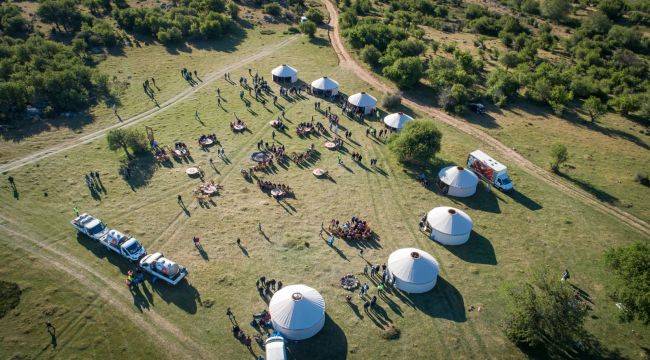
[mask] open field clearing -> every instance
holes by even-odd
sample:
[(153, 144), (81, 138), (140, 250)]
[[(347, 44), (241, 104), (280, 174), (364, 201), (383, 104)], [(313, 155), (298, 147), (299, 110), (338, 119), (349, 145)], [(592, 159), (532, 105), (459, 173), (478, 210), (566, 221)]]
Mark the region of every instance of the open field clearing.
[[(121, 342), (135, 359), (168, 354), (159, 343), (173, 336), (175, 328), (191, 341), (172, 341), (167, 347), (199, 357), (226, 359), (253, 358), (247, 349), (233, 338), (225, 308), (231, 308), (246, 334), (256, 333), (247, 323), (267, 306), (254, 287), (261, 274), (288, 284), (303, 283), (318, 290), (325, 299), (327, 316), (324, 329), (311, 339), (288, 345), (293, 359), (446, 358), (523, 358), (522, 353), (503, 336), (503, 285), (524, 279), (533, 269), (548, 265), (558, 277), (565, 268), (572, 269), (572, 283), (587, 293), (593, 303), (587, 328), (608, 351), (632, 358), (642, 358), (650, 344), (647, 330), (641, 323), (621, 324), (617, 318), (619, 311), (604, 289), (611, 276), (600, 264), (604, 249), (646, 239), (618, 220), (570, 198), (500, 158), (507, 166), (518, 191), (511, 196), (480, 186), (476, 196), (462, 201), (438, 195), (418, 183), (412, 173), (402, 170), (383, 142), (365, 136), (366, 126), (381, 128), (375, 118), (362, 124), (342, 116), (341, 125), (353, 132), (343, 151), (334, 153), (323, 146), (326, 136), (299, 138), (294, 131), (299, 122), (326, 121), (314, 108), (313, 96), (280, 98), (289, 129), (284, 133), (275, 131), (275, 142), (286, 146), (288, 152), (302, 152), (315, 143), (316, 155), (304, 165), (277, 166), (267, 174), (257, 173), (260, 178), (292, 187), (296, 197), (278, 201), (261, 192), (255, 183), (244, 180), (239, 171), (251, 167), (250, 156), (259, 141), (273, 143), (270, 122), (282, 112), (269, 101), (264, 106), (245, 93), (252, 106), (246, 108), (238, 96), (242, 88), (219, 78), (166, 110), (134, 126), (152, 126), (159, 144), (170, 146), (181, 140), (189, 145), (193, 159), (161, 167), (151, 155), (138, 157), (136, 172), (126, 181), (118, 172), (123, 153), (109, 151), (104, 137), (10, 172), (16, 181), (17, 193), (13, 193), (5, 181), (0, 185), (0, 256), (7, 260), (0, 273), (3, 278), (29, 288), (18, 307), (1, 319), (0, 356), (35, 357), (42, 348), (46, 357), (104, 358), (121, 354), (107, 342)], [(62, 276), (48, 270), (47, 258), (36, 260), (28, 272), (16, 273), (26, 262), (21, 249), (16, 253), (11, 243), (22, 241), (15, 231), (37, 239), (65, 256), (56, 260), (79, 271), (90, 267), (94, 283), (121, 289), (119, 299), (127, 292), (124, 280), (130, 264), (87, 238), (78, 236), (69, 223), (75, 206), (138, 238), (150, 253), (160, 251), (189, 270), (188, 280), (174, 287), (146, 282), (132, 294), (131, 317), (120, 315), (83, 283), (68, 276), (62, 284), (44, 279)], [(441, 274), (433, 291), (419, 295), (391, 293), (379, 302), (374, 316), (365, 313), (356, 293), (348, 306), (338, 280), (347, 273), (357, 274), (364, 283), (363, 260), (383, 264), (393, 250), (413, 246), (432, 254), (440, 262)], [(305, 36), (277, 51), (231, 72), (233, 81), (248, 75), (248, 67), (269, 79), (271, 69), (286, 62), (299, 70), (299, 78), (308, 83), (324, 74), (338, 80), (347, 95), (363, 90), (381, 97), (346, 68), (341, 68), (323, 30), (311, 43)], [(465, 210), (475, 223), (470, 242), (459, 247), (445, 247), (432, 241), (417, 227), (422, 214), (441, 204)], [(468, 153), (478, 148), (492, 150), (467, 135), (409, 109), (403, 109), (424, 121), (434, 121), (444, 135), (438, 165), (425, 171), (433, 179), (443, 164), (464, 164)], [(339, 240), (330, 248), (319, 235), (320, 226), (334, 218), (345, 221), (354, 215), (368, 221), (379, 240), (355, 245)], [(219, 68), (240, 55), (239, 51), (211, 61), (211, 51), (190, 60), (173, 57), (164, 75), (166, 89), (183, 89), (186, 85), (172, 67), (198, 68), (200, 74)], [(224, 190), (205, 207), (192, 199), (192, 192), (201, 182), (184, 174), (187, 167), (199, 165)], [(57, 315), (52, 320), (60, 332), (60, 345), (53, 349), (41, 322), (29, 322), (33, 316), (41, 316), (46, 305), (66, 309), (87, 307), (88, 312)], [(221, 161), (214, 147), (202, 152), (196, 141), (200, 135), (214, 133), (225, 148), (228, 161)], [(155, 341), (129, 317), (174, 326), (160, 330), (164, 340)], [(92, 197), (84, 182), (84, 173), (99, 171), (105, 191)], [(137, 84), (125, 99), (133, 114), (148, 107)], [(251, 130), (235, 135), (228, 126), (236, 114)], [(383, 329), (392, 324), (402, 332), (398, 340), (382, 339)], [(316, 166), (330, 171), (331, 180), (315, 178), (311, 172)], [(81, 335), (94, 329), (110, 334), (104, 337), (74, 335), (78, 328)], [(362, 153), (364, 160), (361, 165), (350, 160), (350, 152)], [(102, 64), (113, 69), (127, 65), (111, 59)], [(191, 237), (199, 236), (204, 252), (196, 251)], [(215, 94), (217, 86), (225, 100), (218, 107)], [(543, 155), (529, 152), (533, 161), (546, 162)], [(371, 158), (379, 159), (376, 167), (367, 166)], [(23, 335), (16, 335), (13, 325), (18, 323)], [(181, 194), (187, 211), (176, 202)], [(257, 356), (263, 351), (253, 343), (253, 351)], [(142, 66), (137, 76), (149, 76)], [(333, 113), (341, 115), (341, 110), (332, 104)], [(345, 166), (336, 164), (340, 155)]]

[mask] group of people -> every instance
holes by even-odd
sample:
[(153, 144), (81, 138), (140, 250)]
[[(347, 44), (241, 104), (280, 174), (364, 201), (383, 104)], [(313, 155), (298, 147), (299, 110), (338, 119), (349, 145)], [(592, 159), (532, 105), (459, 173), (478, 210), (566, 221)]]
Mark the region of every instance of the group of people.
[(258, 179), (257, 182), (259, 188), (264, 192), (269, 192), (273, 190), (277, 189), (283, 192), (285, 194), (283, 195), (288, 195), (292, 194), (292, 189), (287, 185), (285, 185), (281, 183), (277, 183), (277, 184), (269, 181), (265, 181)]
[(198, 141), (199, 145), (203, 148), (207, 146), (208, 145), (207, 143), (213, 144), (217, 143), (217, 139), (216, 134), (212, 133), (214, 134), (209, 134), (207, 135), (203, 134), (199, 137)]
[(178, 155), (183, 156), (189, 156), (190, 154), (190, 152), (187, 146), (184, 142), (176, 142), (174, 145), (176, 152), (174, 152)]
[[(231, 130), (235, 131), (239, 131), (242, 130), (246, 129), (246, 124), (240, 119), (238, 119), (234, 122), (230, 122), (230, 126)], [(241, 128), (239, 130), (235, 127)]]
[(361, 162), (363, 157), (362, 156), (360, 153), (354, 152), (353, 152), (351, 156), (353, 160), (357, 162)]
[[(90, 191), (94, 193), (98, 193), (103, 191), (103, 185), (101, 181), (99, 171), (93, 171), (85, 174), (85, 182)], [(15, 185), (12, 177), (10, 177), (10, 183), (15, 189)]]
[(297, 126), (296, 131), (297, 136), (302, 136), (307, 135), (312, 132), (314, 128), (314, 124), (312, 123), (302, 122)]
[(299, 164), (304, 162), (308, 160), (312, 155), (314, 151), (314, 145), (312, 144), (309, 149), (308, 148), (305, 152), (299, 153), (292, 153), (291, 157), (290, 157), (292, 161), (296, 164)]
[(339, 220), (335, 219), (331, 219), (329, 231), (333, 234), (341, 238), (348, 240), (364, 240), (368, 239), (372, 237), (372, 230), (367, 222), (355, 216), (353, 216), (350, 221), (343, 224), (340, 224)]
[(372, 280), (378, 280), (380, 284), (385, 284), (394, 285), (395, 277), (389, 272), (386, 264), (378, 265), (368, 264), (364, 266), (364, 274)]
[(276, 281), (276, 279), (268, 279), (264, 276), (260, 276), (256, 282), (256, 288), (262, 297), (266, 298), (271, 296), (274, 292), (280, 290), (284, 284), (280, 281)]
[(193, 76), (191, 71), (186, 68), (182, 68), (184, 69), (181, 69), (181, 74), (184, 80), (188, 82), (191, 86), (195, 86), (199, 83), (194, 79), (195, 76), (198, 80), (198, 75), (196, 70), (193, 71), (194, 76)]
[(155, 157), (157, 161), (162, 162), (168, 161), (169, 159), (169, 155), (166, 150), (162, 147), (158, 147), (158, 146), (154, 148), (153, 149), (154, 153), (154, 157)]
[(146, 95), (152, 99), (155, 97), (155, 92), (153, 88), (151, 87), (152, 83), (154, 87), (159, 90), (155, 82), (155, 80), (152, 76), (151, 81), (147, 78), (143, 83), (143, 89)]
[(294, 86), (287, 88), (286, 88), (282, 86), (280, 88), (280, 93), (282, 96), (299, 95), (300, 95), (302, 90), (301, 87)]

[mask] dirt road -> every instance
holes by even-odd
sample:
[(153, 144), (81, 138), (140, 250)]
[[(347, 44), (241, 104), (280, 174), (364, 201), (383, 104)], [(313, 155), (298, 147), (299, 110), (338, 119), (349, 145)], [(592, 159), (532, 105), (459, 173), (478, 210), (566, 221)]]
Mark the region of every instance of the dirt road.
[(109, 131), (113, 129), (126, 127), (134, 125), (150, 118), (170, 108), (176, 104), (192, 95), (223, 76), (226, 72), (230, 72), (247, 64), (263, 58), (288, 45), (298, 38), (298, 36), (293, 36), (277, 43), (267, 46), (255, 54), (239, 60), (205, 76), (203, 82), (196, 86), (187, 88), (161, 104), (157, 107), (151, 109), (115, 124), (88, 134), (82, 136), (33, 153), (21, 158), (12, 160), (4, 164), (0, 164), (0, 173), (17, 169), (21, 167), (38, 161), (53, 155), (93, 141), (103, 136)]
[[(648, 223), (614, 206), (599, 200), (589, 193), (555, 176), (548, 171), (534, 164), (515, 151), (480, 129), (458, 118), (452, 116), (439, 109), (421, 104), (405, 96), (402, 103), (412, 108), (429, 115), (435, 119), (451, 126), (477, 139), (498, 152), (500, 157), (508, 159), (508, 162), (515, 164), (530, 174), (570, 196), (604, 213), (612, 215), (644, 235), (650, 235), (650, 228)], [(338, 25), (338, 11), (331, 1), (324, 0), (330, 19), (330, 41), (340, 61), (340, 65), (351, 70), (360, 78), (375, 88), (385, 93), (393, 92), (397, 90), (394, 86), (385, 83), (377, 78), (368, 70), (359, 64), (349, 53), (345, 47), (341, 37)]]

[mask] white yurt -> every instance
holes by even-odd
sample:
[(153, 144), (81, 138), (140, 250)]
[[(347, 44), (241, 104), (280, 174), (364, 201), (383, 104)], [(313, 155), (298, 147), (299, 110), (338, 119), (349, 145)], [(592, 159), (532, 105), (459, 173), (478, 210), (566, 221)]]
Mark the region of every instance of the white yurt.
[(442, 206), (434, 208), (427, 214), (426, 221), (431, 230), (430, 238), (444, 245), (460, 245), (468, 241), (473, 226), (473, 222), (469, 216), (463, 211), (454, 208)]
[(297, 75), (298, 71), (294, 68), (285, 64), (283, 64), (271, 70), (273, 81), (277, 82), (286, 83), (293, 83), (297, 81), (298, 77)]
[(402, 112), (390, 114), (383, 118), (385, 125), (393, 129), (398, 130), (402, 129), (406, 124), (408, 122), (413, 120), (412, 117)]
[(318, 291), (305, 285), (298, 284), (284, 287), (273, 295), (269, 304), (269, 311), (274, 329), (279, 332), (286, 338), (292, 340), (301, 340), (309, 338), (315, 335), (323, 328), (325, 321), (325, 303), (323, 298)]
[(435, 286), (439, 272), (439, 265), (433, 256), (421, 250), (414, 248), (403, 248), (393, 252), (389, 257), (387, 264), (388, 271), (395, 280), (395, 286), (401, 290), (410, 293), (421, 293), (429, 291)]
[(339, 90), (339, 83), (332, 79), (325, 76), (315, 80), (311, 83), (311, 87), (313, 95), (332, 96), (338, 94)]
[(458, 197), (468, 197), (474, 194), (479, 181), (477, 174), (460, 166), (450, 166), (441, 169), (438, 175), (440, 181), (445, 188), (448, 195)]
[(377, 100), (372, 96), (364, 92), (362, 92), (350, 96), (348, 99), (348, 103), (352, 106), (354, 110), (361, 110), (365, 114), (370, 114), (376, 107)]

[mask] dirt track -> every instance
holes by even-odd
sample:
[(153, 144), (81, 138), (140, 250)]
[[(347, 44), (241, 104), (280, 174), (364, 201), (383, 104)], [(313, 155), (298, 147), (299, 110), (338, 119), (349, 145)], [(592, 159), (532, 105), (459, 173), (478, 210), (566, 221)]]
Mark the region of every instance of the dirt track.
[[(450, 115), (439, 109), (418, 103), (406, 95), (402, 101), (405, 105), (431, 116), (435, 119), (443, 122), (481, 141), (499, 153), (500, 157), (507, 158), (509, 163), (514, 163), (530, 174), (570, 196), (604, 213), (612, 215), (644, 235), (650, 235), (650, 228), (648, 223), (614, 206), (599, 200), (592, 195), (557, 177), (548, 171), (534, 164), (512, 149), (478, 128)], [(385, 93), (393, 92), (398, 90), (391, 85), (385, 83), (377, 78), (368, 70), (359, 64), (347, 51), (341, 38), (338, 25), (338, 11), (331, 1), (324, 0), (330, 19), (330, 29), (329, 34), (331, 43), (339, 59), (340, 65), (351, 70), (360, 78), (375, 88)]]
[(69, 141), (58, 144), (49, 148), (38, 151), (21, 158), (12, 160), (4, 164), (0, 164), (0, 173), (17, 169), (21, 167), (38, 161), (50, 156), (93, 141), (103, 136), (109, 131), (113, 129), (126, 127), (134, 125), (150, 118), (162, 112), (183, 100), (187, 98), (214, 81), (222, 77), (226, 72), (230, 72), (247, 64), (265, 57), (296, 40), (299, 36), (294, 36), (268, 46), (254, 54), (239, 60), (205, 76), (203, 82), (196, 86), (187, 88), (161, 104), (157, 107), (151, 109), (115, 124)]

